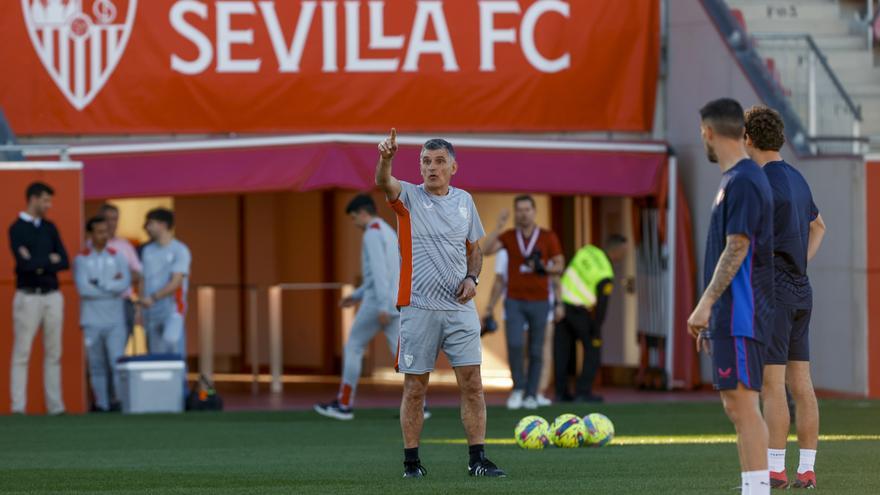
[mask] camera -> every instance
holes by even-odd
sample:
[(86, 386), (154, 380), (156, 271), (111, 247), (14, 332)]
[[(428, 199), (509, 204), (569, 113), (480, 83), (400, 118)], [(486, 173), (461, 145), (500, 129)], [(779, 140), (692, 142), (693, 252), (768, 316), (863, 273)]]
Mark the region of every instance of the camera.
[(546, 276), (547, 272), (545, 267), (542, 261), (542, 253), (538, 250), (534, 250), (526, 260), (526, 263), (532, 267), (534, 273), (541, 276)]
[(498, 325), (496, 321), (493, 316), (489, 315), (483, 319), (480, 337), (484, 336), (485, 334), (489, 334), (493, 333), (498, 330)]

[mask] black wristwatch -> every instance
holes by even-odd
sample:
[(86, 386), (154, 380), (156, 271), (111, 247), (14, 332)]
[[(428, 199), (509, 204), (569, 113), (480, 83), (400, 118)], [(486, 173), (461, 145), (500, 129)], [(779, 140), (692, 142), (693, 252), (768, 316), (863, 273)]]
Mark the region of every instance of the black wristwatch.
[(477, 276), (468, 274), (465, 278), (466, 279), (470, 278), (471, 279), (474, 281), (475, 286), (478, 286), (479, 284), (479, 279)]

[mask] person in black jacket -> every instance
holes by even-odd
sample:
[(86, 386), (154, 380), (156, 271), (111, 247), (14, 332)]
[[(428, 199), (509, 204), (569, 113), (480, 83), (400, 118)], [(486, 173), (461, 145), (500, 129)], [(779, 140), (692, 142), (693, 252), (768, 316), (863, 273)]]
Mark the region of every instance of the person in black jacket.
[(13, 319), (14, 339), (11, 372), (11, 396), (12, 412), (21, 414), (25, 412), (29, 360), (33, 341), (38, 329), (42, 326), (44, 351), (44, 382), (46, 403), (49, 414), (56, 415), (64, 413), (65, 409), (61, 394), (60, 362), (62, 342), (63, 298), (59, 290), (57, 274), (69, 268), (68, 256), (56, 227), (52, 222), (45, 219), (45, 215), (52, 205), (53, 189), (45, 183), (35, 181), (26, 190), (27, 209), (19, 214), (19, 218), (9, 228), (10, 245), (14, 257), (17, 282), (13, 305)]

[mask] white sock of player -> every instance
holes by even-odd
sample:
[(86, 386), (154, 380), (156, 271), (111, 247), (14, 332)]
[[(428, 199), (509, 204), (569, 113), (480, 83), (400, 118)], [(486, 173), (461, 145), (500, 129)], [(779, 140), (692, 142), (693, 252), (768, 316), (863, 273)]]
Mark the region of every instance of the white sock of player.
[(781, 472), (785, 470), (785, 463), (786, 449), (768, 449), (768, 461), (769, 471), (774, 472)]
[(761, 471), (741, 472), (742, 479), (741, 492), (742, 495), (769, 495), (770, 493), (769, 470), (765, 470)]
[(800, 458), (798, 470), (797, 469), (798, 474), (802, 474), (809, 471), (814, 471), (814, 467), (817, 451), (808, 449), (800, 449)]

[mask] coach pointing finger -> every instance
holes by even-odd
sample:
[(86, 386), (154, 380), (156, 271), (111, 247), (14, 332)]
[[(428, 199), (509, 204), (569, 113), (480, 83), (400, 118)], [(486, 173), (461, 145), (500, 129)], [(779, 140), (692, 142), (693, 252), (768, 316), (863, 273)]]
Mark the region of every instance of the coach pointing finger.
[(401, 308), (400, 336), (397, 363), (398, 371), (405, 374), (401, 414), (401, 425), (404, 439), (405, 477), (421, 477), (427, 474), (419, 458), (418, 449), (423, 423), (423, 406), (429, 375), (433, 371), (438, 353), (442, 349), (451, 363), (461, 390), (461, 414), (469, 446), (468, 468), (471, 476), (505, 477), (505, 472), (485, 457), (486, 410), (480, 372), (481, 359), (480, 322), (473, 302), (482, 266), (482, 254), (478, 242), (485, 234), (472, 197), (467, 192), (449, 185), (459, 166), (452, 144), (442, 139), (432, 139), (425, 143), (420, 154), (421, 186), (401, 181), (392, 176), (392, 161), (398, 149), (396, 129), (392, 129), (389, 136), (379, 144), (380, 159), (377, 165), (376, 183), (385, 193), (398, 218), (401, 265), (397, 306)]

